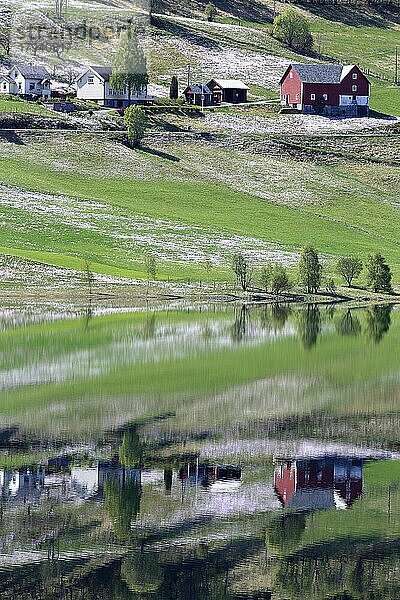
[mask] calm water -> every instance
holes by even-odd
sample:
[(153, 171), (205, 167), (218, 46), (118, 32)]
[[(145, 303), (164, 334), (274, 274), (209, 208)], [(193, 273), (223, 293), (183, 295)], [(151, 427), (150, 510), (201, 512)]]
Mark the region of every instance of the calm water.
[(227, 307), (219, 306), (139, 311), (47, 306), (3, 307), (0, 319), (0, 599), (121, 599), (224, 599), (269, 598), (280, 600), (383, 600), (400, 598), (400, 326), (400, 310), (386, 306), (352, 309), (313, 306)]

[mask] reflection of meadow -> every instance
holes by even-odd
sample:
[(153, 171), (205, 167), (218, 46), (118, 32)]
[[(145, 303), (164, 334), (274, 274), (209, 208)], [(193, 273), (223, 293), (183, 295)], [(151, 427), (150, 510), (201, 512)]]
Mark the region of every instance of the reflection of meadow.
[(398, 409), (399, 377), (397, 357), (399, 312), (388, 307), (373, 307), (363, 310), (336, 309), (310, 305), (303, 307), (256, 307), (239, 306), (226, 308), (110, 315), (58, 321), (10, 328), (0, 334), (0, 384), (2, 389), (1, 420), (4, 424), (20, 424), (37, 432), (87, 435), (121, 426), (125, 422), (168, 413), (175, 417), (161, 424), (159, 428), (207, 429), (296, 414), (305, 414), (328, 407), (337, 414), (361, 410), (379, 412)]

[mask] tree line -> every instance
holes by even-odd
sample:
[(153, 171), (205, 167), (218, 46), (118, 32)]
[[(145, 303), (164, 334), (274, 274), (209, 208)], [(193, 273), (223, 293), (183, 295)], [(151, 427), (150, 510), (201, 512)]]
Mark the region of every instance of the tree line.
[[(236, 253), (233, 258), (232, 267), (237, 283), (245, 293), (253, 285), (257, 286), (267, 293), (278, 295), (290, 291), (296, 283), (302, 287), (308, 294), (315, 294), (320, 292), (323, 282), (323, 265), (316, 249), (312, 246), (306, 246), (302, 252), (298, 264), (298, 272), (297, 281), (291, 279), (287, 270), (281, 263), (268, 262), (256, 271), (243, 253)], [(367, 288), (374, 292), (393, 293), (391, 270), (385, 259), (379, 252), (370, 255), (364, 264), (358, 257), (351, 256), (341, 257), (336, 264), (336, 272), (348, 287), (352, 287), (354, 280), (358, 278), (365, 268), (367, 279)], [(336, 294), (336, 283), (331, 277), (325, 280), (327, 293)]]

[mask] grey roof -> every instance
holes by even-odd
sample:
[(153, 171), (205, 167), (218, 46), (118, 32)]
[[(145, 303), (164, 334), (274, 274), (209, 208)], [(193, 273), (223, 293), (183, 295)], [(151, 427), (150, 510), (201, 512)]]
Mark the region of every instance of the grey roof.
[(15, 83), (14, 79), (12, 79), (9, 75), (2, 73), (0, 73), (0, 79), (4, 79), (3, 80), (8, 82), (9, 83)]
[(333, 64), (292, 64), (293, 68), (299, 76), (303, 83), (313, 83), (334, 84), (341, 83), (343, 70), (344, 69), (343, 65)]
[(89, 68), (93, 71), (97, 73), (104, 81), (109, 81), (110, 77), (112, 73), (112, 67), (104, 66), (90, 66)]
[(213, 93), (207, 85), (196, 84), (198, 85), (190, 85), (186, 90), (186, 91), (190, 90), (195, 94), (199, 94), (210, 95)]
[(24, 65), (16, 65), (13, 67), (19, 70), (22, 75), (25, 79), (35, 79), (40, 81), (50, 79), (50, 75), (48, 71), (44, 68), (39, 66), (23, 64)]

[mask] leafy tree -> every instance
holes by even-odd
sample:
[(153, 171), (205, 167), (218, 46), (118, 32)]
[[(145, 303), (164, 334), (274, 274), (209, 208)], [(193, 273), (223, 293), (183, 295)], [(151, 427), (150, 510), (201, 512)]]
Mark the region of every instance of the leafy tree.
[(331, 278), (327, 280), (326, 285), (326, 290), (328, 294), (335, 295), (336, 293), (336, 286), (335, 281)]
[(297, 51), (310, 51), (313, 45), (313, 39), (308, 20), (302, 14), (295, 10), (290, 8), (280, 15), (275, 18), (273, 25), (273, 33), (275, 37)]
[(206, 5), (205, 10), (205, 16), (207, 21), (210, 22), (214, 21), (216, 17), (217, 13), (217, 11), (216, 6), (212, 3), (210, 2)]
[(282, 265), (276, 264), (273, 269), (271, 280), (271, 290), (273, 294), (278, 295), (286, 291), (290, 290), (291, 286), (291, 282), (290, 281), (286, 270)]
[(239, 283), (243, 291), (247, 290), (252, 280), (252, 270), (246, 259), (242, 253), (236, 253), (233, 258), (233, 263), (232, 267), (235, 274), (237, 282)]
[(10, 56), (11, 47), (12, 25), (12, 11), (8, 9), (0, 9), (0, 49), (2, 49), (6, 56)]
[(312, 246), (306, 246), (303, 250), (300, 260), (299, 267), (299, 280), (301, 284), (305, 286), (308, 293), (317, 293), (321, 285), (322, 271), (322, 267), (317, 252)]
[(124, 116), (124, 122), (127, 129), (127, 135), (129, 143), (132, 147), (138, 147), (145, 134), (146, 128), (148, 123), (146, 114), (144, 110), (140, 107), (136, 106), (131, 106), (126, 109)]
[(170, 99), (178, 99), (179, 95), (179, 84), (177, 76), (173, 75), (170, 86)]
[(349, 257), (341, 257), (337, 264), (337, 272), (345, 281), (351, 288), (353, 280), (361, 274), (363, 267), (362, 261), (355, 257), (349, 256)]
[(136, 34), (131, 26), (120, 33), (119, 45), (113, 61), (113, 71), (110, 80), (111, 87), (116, 90), (127, 90), (128, 94), (128, 105), (130, 105), (132, 93), (140, 93), (148, 83), (148, 79), (146, 59), (143, 52), (140, 48)]
[(383, 257), (380, 253), (376, 253), (369, 256), (366, 265), (368, 277), (368, 286), (375, 292), (386, 292), (390, 293), (393, 291), (392, 286), (392, 276), (390, 268)]
[(262, 287), (265, 291), (267, 293), (270, 287), (273, 270), (273, 265), (270, 261), (266, 265), (261, 268), (259, 279)]
[(151, 280), (156, 280), (157, 266), (156, 257), (151, 253), (147, 253), (145, 256), (145, 267), (148, 280), (153, 279)]

